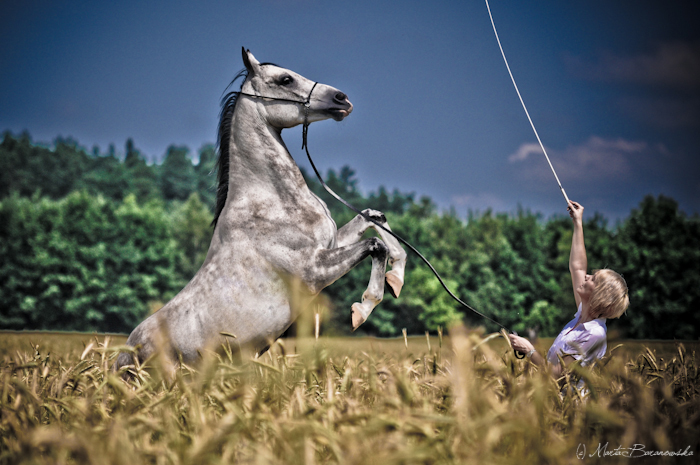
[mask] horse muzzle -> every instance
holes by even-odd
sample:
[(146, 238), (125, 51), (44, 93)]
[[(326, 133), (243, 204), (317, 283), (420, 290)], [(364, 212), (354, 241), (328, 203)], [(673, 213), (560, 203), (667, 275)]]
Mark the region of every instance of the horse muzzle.
[(337, 121), (341, 121), (351, 113), (353, 108), (351, 104), (347, 109), (333, 108), (326, 110), (326, 114), (327, 112), (333, 119)]
[(353, 109), (353, 106), (349, 100), (346, 94), (340, 91), (336, 91), (332, 97), (332, 106), (326, 110), (329, 115), (336, 121), (341, 121), (351, 113)]

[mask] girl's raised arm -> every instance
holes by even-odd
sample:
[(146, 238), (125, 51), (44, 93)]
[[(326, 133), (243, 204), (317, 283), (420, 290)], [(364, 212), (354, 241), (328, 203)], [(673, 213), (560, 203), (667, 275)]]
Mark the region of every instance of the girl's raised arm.
[(577, 307), (581, 303), (581, 299), (576, 290), (584, 283), (587, 270), (587, 259), (584, 241), (582, 219), (584, 207), (576, 202), (570, 200), (568, 211), (573, 221), (573, 230), (572, 243), (570, 255), (569, 266), (572, 280), (572, 284)]

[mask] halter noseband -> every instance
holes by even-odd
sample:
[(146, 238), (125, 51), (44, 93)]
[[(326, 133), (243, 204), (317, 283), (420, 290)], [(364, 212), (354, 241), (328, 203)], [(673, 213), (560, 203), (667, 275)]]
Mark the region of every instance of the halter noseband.
[(301, 148), (304, 149), (307, 147), (307, 140), (308, 128), (309, 124), (308, 118), (310, 107), (310, 102), (311, 96), (318, 82), (314, 82), (314, 83), (305, 101), (274, 97), (268, 97), (259, 95), (251, 94), (240, 91), (235, 93), (243, 95), (254, 98), (260, 98), (264, 100), (281, 101), (300, 104), (304, 106), (304, 120), (302, 134), (303, 139)]

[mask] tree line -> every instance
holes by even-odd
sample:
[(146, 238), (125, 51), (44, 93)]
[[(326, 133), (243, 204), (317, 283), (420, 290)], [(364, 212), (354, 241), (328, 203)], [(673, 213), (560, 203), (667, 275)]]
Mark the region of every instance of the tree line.
[[(212, 232), (210, 225), (215, 196), (215, 147), (204, 144), (194, 165), (188, 147), (170, 146), (161, 164), (149, 163), (129, 138), (122, 156), (111, 146), (106, 154), (95, 148), (89, 153), (74, 140), (58, 138), (51, 147), (33, 143), (29, 135), (5, 133), (0, 148), (0, 329), (49, 329), (130, 332), (142, 319), (176, 294), (195, 273), (205, 258)], [(465, 221), (453, 211), (439, 212), (431, 199), (382, 187), (365, 195), (359, 189), (355, 173), (350, 167), (328, 171), (324, 179), (330, 187), (355, 206), (383, 210), (394, 230), (425, 254), (455, 293), (482, 313), (519, 332), (535, 331), (544, 336), (553, 336), (576, 311), (568, 269), (572, 221), (565, 214), (548, 218), (523, 208), (511, 213), (470, 212)], [(584, 226), (590, 267), (610, 267), (624, 275), (630, 290), (630, 309), (621, 319), (608, 322), (610, 330), (634, 338), (694, 339), (700, 336), (700, 319), (695, 311), (700, 300), (700, 218), (683, 213), (673, 198), (646, 196), (626, 218), (611, 226), (601, 214), (589, 214)], [(398, 300), (387, 295), (358, 333), (385, 336), (400, 335), (403, 328), (414, 335), (459, 321), (497, 331), (498, 327), (462, 308), (450, 298), (425, 265), (409, 253), (404, 290)], [(349, 334), (351, 304), (359, 300), (369, 278), (369, 260), (323, 291), (329, 309), (323, 316), (323, 330), (328, 334)], [(311, 189), (326, 202), (339, 226), (355, 215), (329, 196), (316, 180), (304, 174)]]

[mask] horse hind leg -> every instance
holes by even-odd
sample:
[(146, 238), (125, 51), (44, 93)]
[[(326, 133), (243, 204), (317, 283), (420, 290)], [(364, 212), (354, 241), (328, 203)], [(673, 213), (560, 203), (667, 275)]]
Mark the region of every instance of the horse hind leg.
[(386, 267), (389, 256), (388, 247), (379, 239), (373, 238), (368, 239), (370, 252), (372, 259), (372, 266), (370, 278), (367, 289), (363, 293), (361, 302), (352, 304), (352, 328), (354, 332), (361, 324), (365, 322), (374, 308), (382, 301), (384, 292), (384, 283), (386, 275)]
[[(388, 263), (392, 270), (385, 273), (385, 280), (389, 287), (390, 292), (394, 298), (399, 296), (403, 286), (407, 254), (396, 238), (372, 222), (367, 220), (363, 216), (359, 215), (342, 227), (338, 232), (338, 243), (339, 247), (355, 242), (359, 241), (367, 229), (374, 229), (379, 235), (388, 248), (389, 256)], [(391, 231), (384, 214), (379, 211), (370, 209), (366, 209), (361, 212), (376, 221), (389, 231)]]

